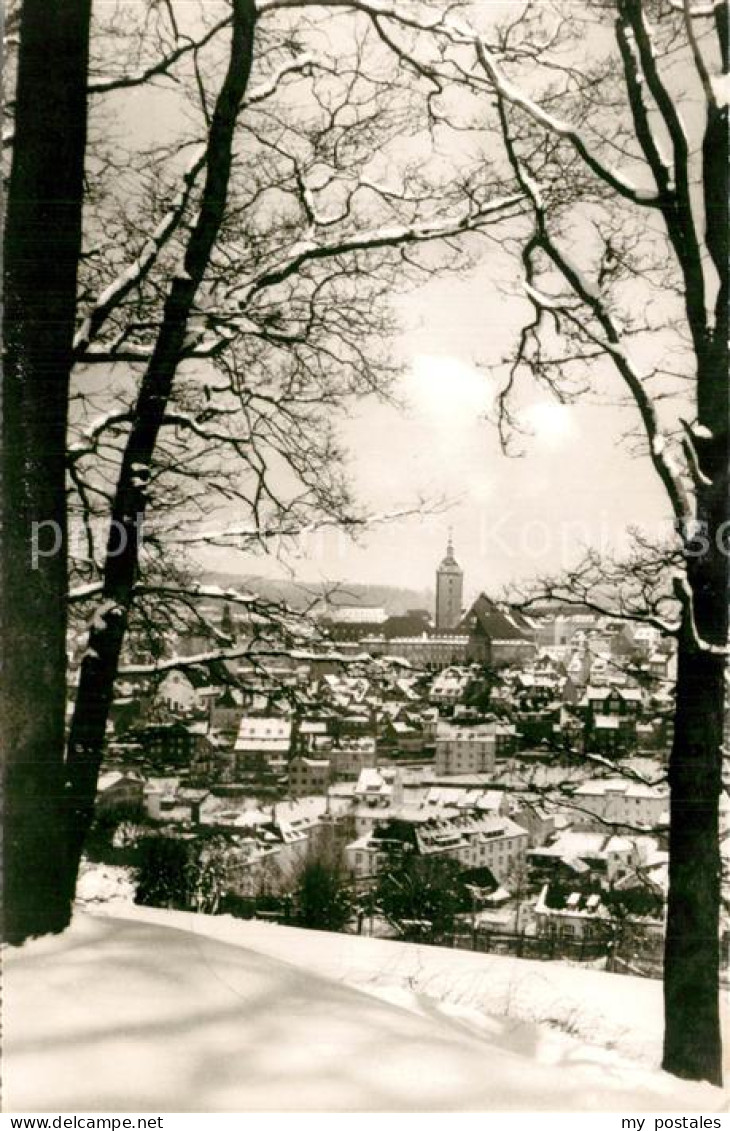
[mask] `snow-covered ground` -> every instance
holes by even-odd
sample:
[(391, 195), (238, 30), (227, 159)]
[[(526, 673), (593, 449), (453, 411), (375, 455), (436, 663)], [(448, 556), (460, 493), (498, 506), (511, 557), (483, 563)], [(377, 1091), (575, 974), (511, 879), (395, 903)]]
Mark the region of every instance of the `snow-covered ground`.
[(132, 869), (122, 866), (96, 863), (92, 864), (82, 861), (76, 891), (76, 898), (78, 903), (91, 909), (102, 904), (133, 904), (136, 890)]
[[(643, 1016), (648, 1006), (656, 1013), (655, 983), (543, 964), (187, 914), (117, 905), (106, 915), (78, 914), (69, 932), (6, 951), (4, 958), (3, 1015), (4, 1107), (11, 1111), (382, 1111), (714, 1111), (723, 1110), (724, 1095), (709, 1086), (686, 1084), (627, 1058), (635, 1026), (645, 1034), (638, 1042), (643, 1059), (652, 1060), (656, 1034)], [(592, 1018), (604, 1047), (588, 1040), (586, 1018)]]

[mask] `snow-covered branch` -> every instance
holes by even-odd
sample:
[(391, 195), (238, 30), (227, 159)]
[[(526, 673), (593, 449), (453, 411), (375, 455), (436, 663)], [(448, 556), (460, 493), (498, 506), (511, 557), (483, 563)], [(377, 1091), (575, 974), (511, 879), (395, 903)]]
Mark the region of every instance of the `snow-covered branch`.
[(69, 602), (73, 603), (77, 603), (88, 600), (101, 594), (103, 590), (103, 582), (97, 581), (78, 586), (73, 588), (69, 591), (68, 598)]
[(336, 662), (344, 664), (361, 663), (370, 656), (346, 656), (335, 650), (321, 651), (299, 648), (287, 648), (257, 647), (255, 642), (250, 641), (245, 644), (231, 648), (215, 649), (190, 655), (172, 657), (149, 664), (133, 664), (120, 666), (118, 673), (119, 677), (132, 676), (158, 676), (170, 671), (222, 663), (238, 659), (248, 659), (253, 662), (283, 657), (302, 662)]
[(84, 428), (80, 438), (70, 443), (68, 447), (68, 455), (69, 461), (73, 462), (93, 452), (99, 438), (104, 432), (130, 422), (131, 416), (129, 409), (112, 410), (97, 417)]
[(480, 39), (475, 44), (479, 61), (501, 97), (514, 106), (518, 107), (530, 116), (532, 120), (552, 134), (564, 138), (570, 142), (592, 172), (622, 196), (638, 206), (659, 207), (660, 196), (654, 190), (638, 188), (617, 171), (603, 164), (591, 150), (583, 135), (572, 125), (545, 110), (505, 76), (486, 44)]
[[(531, 202), (535, 220), (535, 231), (522, 258), (530, 273), (532, 254), (539, 250), (549, 259), (580, 301), (582, 310), (563, 302), (559, 306), (561, 316), (571, 322), (579, 334), (603, 350), (612, 359), (638, 410), (648, 444), (651, 461), (669, 497), (675, 518), (682, 524), (692, 517), (693, 510), (681, 472), (667, 451), (667, 439), (661, 432), (655, 406), (646, 390), (642, 377), (625, 344), (619, 325), (603, 298), (600, 287), (590, 280), (553, 238), (549, 229), (544, 200), (538, 184), (526, 168), (515, 147), (505, 111), (505, 102), (510, 99), (499, 90), (498, 107), (507, 154), (518, 182)], [(552, 296), (544, 296), (528, 277), (529, 298), (538, 310), (555, 310), (556, 299)], [(597, 328), (583, 315), (586, 309), (592, 316)]]
[(180, 225), (198, 175), (205, 166), (207, 157), (206, 147), (193, 156), (183, 177), (183, 186), (165, 216), (144, 245), (139, 255), (97, 298), (76, 334), (74, 341), (74, 351), (77, 359), (86, 359), (87, 348), (96, 336), (111, 313), (124, 299), (147, 275), (154, 265), (162, 249)]
[(268, 79), (252, 90), (243, 103), (244, 109), (259, 104), (272, 96), (280, 89), (283, 79), (292, 74), (305, 73), (315, 68), (331, 70), (326, 61), (314, 53), (304, 53), (284, 64)]
[(685, 29), (692, 53), (696, 69), (699, 77), (708, 103), (717, 105), (716, 93), (695, 32), (694, 21), (695, 13), (689, 0), (684, 0), (682, 9)]
[(700, 652), (717, 656), (730, 657), (730, 647), (726, 646), (715, 645), (703, 639), (700, 633), (696, 622), (693, 591), (686, 577), (682, 575), (675, 575), (672, 580), (675, 595), (682, 605), (685, 615), (683, 623), (689, 630), (693, 648)]
[(222, 546), (230, 546), (242, 541), (265, 542), (276, 539), (300, 538), (330, 528), (349, 530), (365, 529), (415, 516), (424, 514), (424, 507), (419, 505), (398, 510), (367, 515), (343, 515), (327, 517), (322, 516), (309, 522), (293, 522), (289, 526), (285, 522), (263, 526), (252, 523), (232, 523), (223, 529), (194, 532), (184, 531), (181, 535), (181, 541), (186, 545), (200, 543)]
[[(416, 5), (403, 3), (398, 0), (394, 3), (384, 0), (326, 0), (326, 8), (331, 9), (344, 9), (362, 13), (373, 19), (386, 19), (417, 32), (438, 33), (452, 43), (461, 46), (473, 46), (476, 38), (476, 33), (467, 25), (450, 17), (441, 10), (434, 16), (421, 16)], [(320, 0), (257, 0), (256, 6), (260, 16), (272, 11), (298, 9), (324, 6)], [(422, 5), (423, 10), (427, 10), (427, 5)]]
[(243, 308), (257, 292), (278, 285), (294, 275), (307, 263), (355, 252), (405, 246), (445, 239), (476, 231), (490, 223), (513, 217), (523, 202), (522, 193), (511, 193), (476, 209), (468, 206), (456, 217), (403, 225), (396, 225), (358, 233), (328, 243), (318, 242), (314, 237), (294, 245), (283, 263), (264, 272), (248, 284), (239, 303)]
[(132, 74), (92, 79), (87, 87), (89, 94), (100, 94), (142, 85), (157, 77), (167, 76), (173, 67), (187, 55), (197, 52), (207, 45), (214, 37), (231, 24), (231, 17), (226, 17), (217, 23), (197, 40), (187, 39), (172, 51), (155, 62)]

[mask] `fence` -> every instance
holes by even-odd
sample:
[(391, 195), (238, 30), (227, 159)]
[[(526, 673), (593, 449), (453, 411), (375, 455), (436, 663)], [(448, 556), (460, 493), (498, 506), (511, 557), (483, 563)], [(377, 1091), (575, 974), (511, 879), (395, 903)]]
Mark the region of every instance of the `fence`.
[[(555, 934), (539, 935), (491, 930), (483, 926), (462, 926), (450, 932), (437, 934), (427, 928), (413, 928), (403, 935), (402, 941), (415, 942), (444, 947), (544, 961), (596, 962), (603, 959), (608, 972), (661, 979), (663, 974), (662, 940), (655, 937), (644, 939), (627, 934), (572, 938)], [(241, 917), (272, 920), (287, 924), (292, 922), (292, 901), (290, 897), (233, 897), (223, 910)], [(721, 986), (727, 987), (730, 982), (730, 972), (724, 966), (721, 976)], [(364, 915), (359, 918), (358, 933), (367, 925), (368, 918)]]
[(595, 962), (605, 958), (605, 969), (611, 972), (632, 974), (645, 977), (661, 978), (663, 968), (661, 947), (631, 937), (587, 936), (572, 938), (555, 934), (541, 935), (495, 931), (482, 927), (461, 929), (431, 940), (434, 944), (486, 953), (509, 955), (520, 958), (549, 961), (554, 960), (567, 960), (575, 962)]
[[(663, 978), (663, 940), (655, 935), (645, 938), (628, 933), (601, 937), (574, 939), (552, 935), (541, 936), (493, 931), (483, 927), (463, 929), (435, 938), (421, 938), (420, 941), (448, 947), (541, 960), (567, 960), (577, 962), (592, 962), (605, 959), (604, 969), (608, 972), (659, 979)], [(730, 988), (730, 972), (727, 942), (723, 939), (723, 955), (719, 986), (724, 989)]]

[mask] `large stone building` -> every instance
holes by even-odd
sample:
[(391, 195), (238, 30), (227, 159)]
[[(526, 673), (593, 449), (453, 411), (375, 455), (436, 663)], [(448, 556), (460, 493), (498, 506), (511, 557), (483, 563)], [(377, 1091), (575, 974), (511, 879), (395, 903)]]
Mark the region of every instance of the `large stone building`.
[(437, 632), (449, 631), (455, 628), (461, 619), (462, 613), (463, 587), (463, 572), (454, 557), (453, 545), (450, 535), (445, 557), (438, 568), (436, 578), (436, 592), (435, 625)]
[(389, 850), (399, 842), (408, 846), (420, 857), (443, 857), (455, 860), (464, 868), (488, 868), (499, 884), (509, 884), (513, 869), (525, 862), (528, 846), (527, 831), (508, 817), (477, 810), (458, 810), (443, 807), (438, 813), (412, 807), (399, 813), (396, 819), (386, 818), (375, 821), (374, 827), (346, 846), (345, 857), (349, 869), (358, 881), (372, 881), (383, 867), (387, 867), (391, 858)]
[(443, 633), (431, 632), (416, 636), (394, 638), (390, 640), (380, 641), (367, 640), (362, 643), (374, 654), (404, 660), (414, 667), (437, 672), (452, 665), (465, 664), (467, 660), (469, 640), (468, 636), (449, 632)]
[(473, 662), (488, 664), (496, 667), (517, 664), (533, 659), (536, 653), (534, 625), (517, 610), (499, 606), (482, 592), (459, 624), (459, 632), (469, 636), (469, 659)]

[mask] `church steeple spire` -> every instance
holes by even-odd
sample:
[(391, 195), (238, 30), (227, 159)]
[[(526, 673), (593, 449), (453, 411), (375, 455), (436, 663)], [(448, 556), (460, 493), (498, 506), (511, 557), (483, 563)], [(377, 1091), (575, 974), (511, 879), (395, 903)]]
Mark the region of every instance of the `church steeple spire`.
[(454, 555), (453, 532), (453, 528), (449, 527), (447, 540), (446, 553), (439, 567), (439, 571), (446, 569), (459, 568)]

